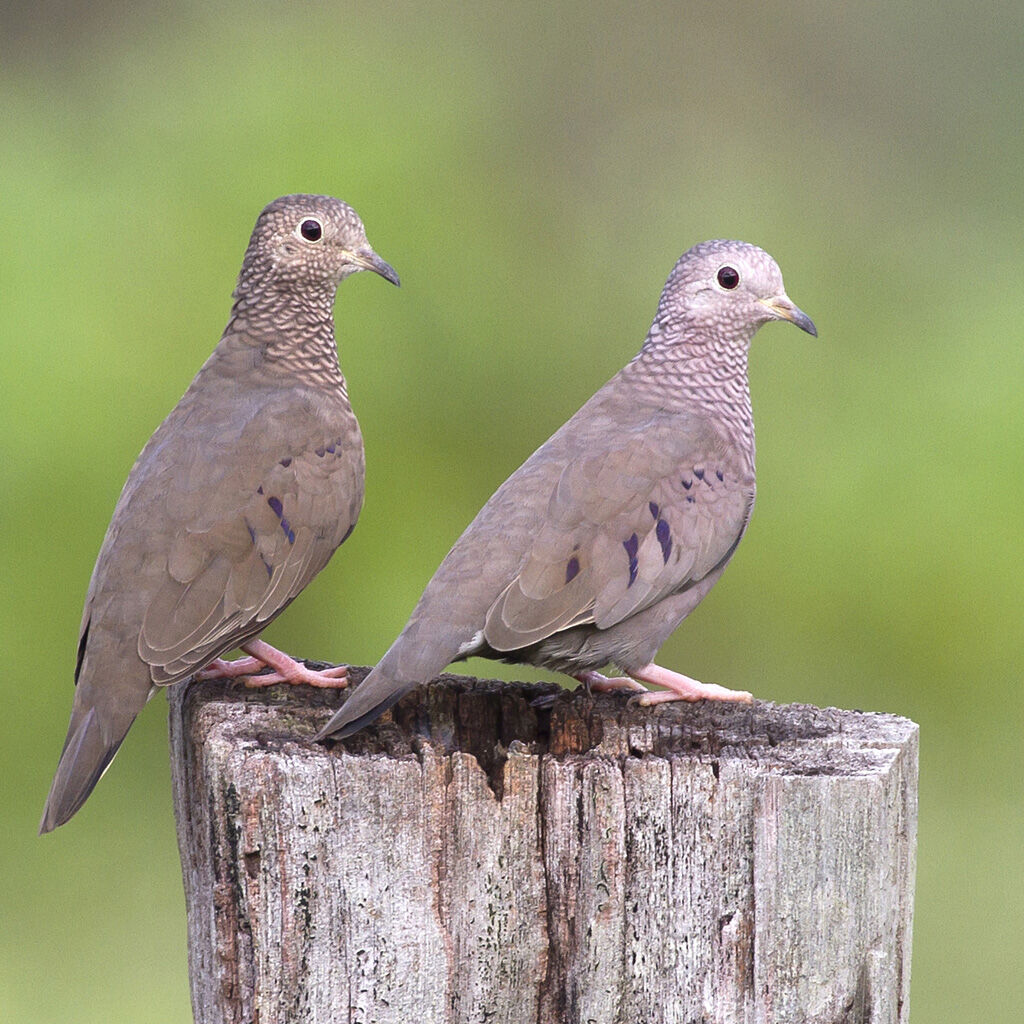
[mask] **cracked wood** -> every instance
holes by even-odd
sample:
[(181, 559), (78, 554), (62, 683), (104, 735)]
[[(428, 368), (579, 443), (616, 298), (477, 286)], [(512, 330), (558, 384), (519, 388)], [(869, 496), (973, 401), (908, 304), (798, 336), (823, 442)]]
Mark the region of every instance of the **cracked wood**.
[[(917, 726), (894, 716), (770, 704), (627, 707), (619, 695), (568, 694), (553, 685), (529, 686), (444, 676), (441, 683), (408, 695), (379, 725), (331, 747), (308, 741), (341, 700), (334, 693), (238, 692), (212, 682), (174, 688), (171, 719), (174, 792), (188, 913), (193, 1008), (197, 1022), (351, 1022), (355, 1024), (494, 1022), (509, 1024), (796, 1024), (884, 1024), (907, 1021), (916, 827)], [(530, 704), (544, 694), (553, 696), (547, 709)]]

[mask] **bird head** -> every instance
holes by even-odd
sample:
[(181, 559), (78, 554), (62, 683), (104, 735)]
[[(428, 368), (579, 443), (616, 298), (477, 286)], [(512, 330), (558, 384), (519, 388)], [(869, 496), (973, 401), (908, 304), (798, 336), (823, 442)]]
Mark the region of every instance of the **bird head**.
[(254, 228), (245, 259), (246, 266), (261, 267), (261, 277), (269, 276), (278, 284), (294, 283), (299, 288), (336, 287), (346, 277), (361, 270), (371, 270), (397, 286), (398, 274), (369, 245), (362, 222), (354, 210), (344, 202), (328, 196), (298, 194), (281, 197), (269, 204), (261, 213)]
[(668, 327), (676, 323), (698, 328), (703, 334), (748, 342), (761, 325), (772, 320), (787, 320), (813, 336), (818, 336), (812, 320), (790, 300), (786, 294), (780, 269), (774, 259), (759, 247), (741, 241), (713, 240), (694, 246), (679, 259), (668, 279), (660, 301), (656, 322)]

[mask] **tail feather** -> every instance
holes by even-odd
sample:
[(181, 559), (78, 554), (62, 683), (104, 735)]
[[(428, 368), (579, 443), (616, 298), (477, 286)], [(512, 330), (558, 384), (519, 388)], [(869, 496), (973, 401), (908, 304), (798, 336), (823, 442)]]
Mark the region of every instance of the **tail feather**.
[(415, 687), (434, 678), (455, 659), (469, 653), (464, 638), (474, 635), (474, 630), (448, 618), (430, 612), (425, 606), (434, 592), (429, 584), (410, 621), (377, 665), (358, 686), (315, 738), (318, 742), (329, 737), (340, 739), (353, 734), (377, 719)]
[(417, 682), (399, 682), (389, 677), (379, 664), (353, 692), (320, 732), (315, 737), (316, 742), (328, 738), (341, 739), (355, 733), (381, 716), (407, 693), (417, 686)]
[(92, 706), (82, 714), (76, 705), (62, 753), (47, 799), (39, 829), (40, 835), (50, 832), (70, 819), (82, 806), (112, 761), (134, 719), (134, 714), (124, 722), (122, 715), (116, 723), (103, 723), (99, 710)]

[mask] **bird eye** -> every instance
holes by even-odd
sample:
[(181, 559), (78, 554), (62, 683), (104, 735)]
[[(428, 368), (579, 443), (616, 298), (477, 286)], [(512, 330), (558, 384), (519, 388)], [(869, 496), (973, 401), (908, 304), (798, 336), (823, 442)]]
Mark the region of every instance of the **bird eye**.
[(733, 267), (727, 265), (719, 269), (717, 275), (717, 280), (721, 287), (730, 290), (735, 288), (738, 284), (740, 279), (739, 274)]
[(311, 242), (317, 242), (322, 236), (322, 228), (320, 223), (314, 219), (306, 219), (301, 224), (299, 230), (303, 238)]

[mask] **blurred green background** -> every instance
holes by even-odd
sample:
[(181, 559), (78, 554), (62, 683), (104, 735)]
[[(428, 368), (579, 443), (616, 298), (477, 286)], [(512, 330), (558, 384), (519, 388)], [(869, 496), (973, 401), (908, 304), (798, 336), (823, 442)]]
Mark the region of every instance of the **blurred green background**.
[[(919, 859), (912, 994), (915, 1021), (1018, 1021), (1023, 1000), (1022, 619), (1024, 192), (1020, 184), (1023, 7), (1008, 3), (665, 5), (452, 3), (427, 7), (399, 0), (388, 5), (7, 3), (0, 14), (2, 459), (3, 818), (0, 838), (0, 1020), (162, 1023), (189, 1019), (184, 912), (170, 801), (163, 698), (152, 702), (82, 814), (45, 841), (34, 834), (66, 725), (81, 601), (109, 515), (135, 455), (217, 341), (251, 225), (265, 202), (290, 190), (336, 193), (357, 207), (375, 247), (403, 276), (400, 292), (365, 274), (342, 286), (337, 311), (342, 363), (366, 438), (369, 482), (362, 524), (325, 573), (267, 635), (297, 655), (370, 663), (388, 646), (447, 547), (500, 481), (640, 346), (667, 272), (683, 249), (707, 237), (739, 237), (763, 245), (781, 262), (790, 295), (817, 321), (820, 341), (774, 324), (757, 337), (751, 371), (759, 444), (759, 503), (750, 531), (725, 579), (662, 651), (665, 664), (773, 699), (899, 712), (922, 724)], [(522, 675), (478, 662), (470, 670)]]

